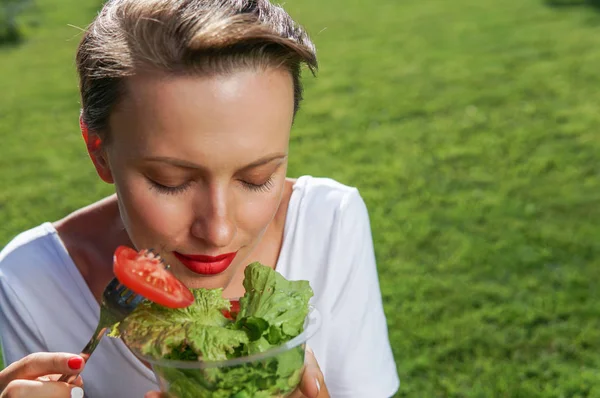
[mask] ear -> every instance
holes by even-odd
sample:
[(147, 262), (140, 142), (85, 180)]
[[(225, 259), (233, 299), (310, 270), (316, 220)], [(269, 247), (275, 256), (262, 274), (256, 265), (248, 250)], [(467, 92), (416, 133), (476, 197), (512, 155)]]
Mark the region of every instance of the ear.
[(94, 132), (89, 130), (81, 115), (79, 121), (82, 135), (86, 144), (86, 148), (100, 178), (107, 183), (114, 183), (114, 179), (113, 179), (103, 146), (103, 144), (99, 136)]

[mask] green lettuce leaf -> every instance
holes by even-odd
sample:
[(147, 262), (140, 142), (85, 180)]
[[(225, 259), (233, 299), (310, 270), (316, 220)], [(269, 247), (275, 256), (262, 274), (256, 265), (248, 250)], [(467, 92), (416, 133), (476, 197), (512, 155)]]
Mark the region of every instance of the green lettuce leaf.
[(301, 333), (309, 310), (309, 300), (314, 294), (308, 281), (290, 281), (271, 268), (256, 262), (247, 266), (243, 284), (247, 293), (240, 299), (240, 310), (236, 322), (236, 327), (246, 331), (250, 340), (248, 347), (248, 354), (261, 352), (272, 346), (280, 345)]
[(167, 308), (151, 302), (142, 302), (118, 327), (122, 338), (127, 345), (143, 354), (158, 358), (179, 359), (196, 359), (200, 357), (210, 361), (227, 359), (234, 354), (236, 348), (248, 342), (248, 338), (245, 332), (226, 328), (231, 322), (222, 314), (221, 310), (229, 310), (230, 302), (222, 297), (222, 289), (194, 289), (195, 302), (186, 308), (178, 309)]
[[(172, 382), (170, 389), (170, 393), (177, 392), (176, 396), (180, 398), (189, 396), (191, 390), (197, 397), (224, 398), (238, 397), (257, 398), (261, 397), (270, 398), (280, 396), (285, 396), (297, 386), (302, 375), (304, 359), (302, 346), (298, 346), (288, 351), (261, 361), (223, 368), (210, 368), (200, 371), (188, 369), (180, 369), (178, 374), (172, 369), (165, 368), (162, 376), (168, 379)], [(190, 380), (194, 380), (194, 389), (187, 384)], [(178, 380), (185, 377), (185, 381)]]

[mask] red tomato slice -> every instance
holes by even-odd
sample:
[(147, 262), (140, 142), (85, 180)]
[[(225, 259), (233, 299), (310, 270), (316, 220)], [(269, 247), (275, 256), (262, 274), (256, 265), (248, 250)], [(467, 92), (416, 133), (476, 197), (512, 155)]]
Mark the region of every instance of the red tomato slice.
[(171, 308), (183, 308), (188, 306), (193, 303), (195, 299), (190, 290), (171, 273), (165, 269), (164, 264), (156, 257), (146, 250), (137, 251), (127, 246), (119, 246), (115, 252), (113, 260), (113, 271), (118, 280), (124, 285), (136, 293), (160, 305)]
[(239, 300), (230, 300), (230, 302), (231, 306), (229, 311), (225, 310), (222, 311), (223, 315), (229, 319), (234, 320), (236, 320), (237, 316), (239, 313), (240, 309), (240, 305)]

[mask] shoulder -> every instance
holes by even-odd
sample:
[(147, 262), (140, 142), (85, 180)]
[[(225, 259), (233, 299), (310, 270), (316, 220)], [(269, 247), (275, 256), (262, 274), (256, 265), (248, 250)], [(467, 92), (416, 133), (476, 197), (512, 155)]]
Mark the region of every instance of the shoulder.
[(18, 280), (25, 276), (34, 276), (38, 274), (40, 270), (45, 268), (43, 266), (54, 261), (52, 260), (60, 257), (56, 231), (51, 223), (47, 222), (20, 233), (13, 238), (0, 252), (0, 278), (4, 279), (9, 278)]
[(342, 217), (347, 214), (362, 213), (366, 213), (367, 209), (364, 201), (356, 187), (347, 185), (330, 178), (306, 176), (301, 176), (297, 181), (293, 189), (292, 199), (290, 205), (292, 211), (295, 211), (314, 221), (327, 222), (341, 221)]
[(371, 246), (369, 218), (367, 208), (357, 188), (343, 184), (330, 178), (317, 178), (309, 176), (303, 176), (297, 179), (288, 208), (284, 237), (278, 268), (286, 277), (294, 279), (308, 279), (318, 291), (320, 286), (326, 287), (330, 278), (324, 276), (336, 274), (348, 274), (354, 265), (346, 259)]

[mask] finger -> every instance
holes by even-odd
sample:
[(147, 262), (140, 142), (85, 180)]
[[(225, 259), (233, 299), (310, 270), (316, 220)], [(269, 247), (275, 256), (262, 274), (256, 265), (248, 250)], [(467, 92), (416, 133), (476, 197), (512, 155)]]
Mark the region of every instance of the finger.
[[(78, 375), (76, 379), (73, 380), (70, 384), (83, 388), (84, 384), (81, 375)], [(42, 377), (46, 379), (46, 381), (58, 381), (58, 380), (62, 375), (56, 374), (58, 375), (52, 375), (44, 376)], [(37, 379), (41, 379), (43, 378), (39, 378)]]
[(69, 397), (74, 398), (83, 398), (83, 390), (79, 387), (70, 385), (65, 383), (55, 382), (46, 382), (34, 380), (25, 380), (19, 379), (9, 383), (0, 396), (2, 398), (26, 398), (33, 397), (56, 398), (65, 398)]
[(156, 391), (152, 391), (145, 394), (144, 398), (168, 398), (168, 395)]
[(4, 385), (13, 380), (20, 379), (34, 380), (41, 376), (45, 376), (51, 374), (78, 374), (83, 370), (85, 363), (81, 356), (65, 353), (33, 353), (11, 364), (0, 373), (0, 391)]
[(311, 348), (307, 346), (305, 357), (305, 368), (300, 385), (300, 390), (307, 398), (319, 398), (330, 397), (325, 384), (323, 375), (318, 364)]

